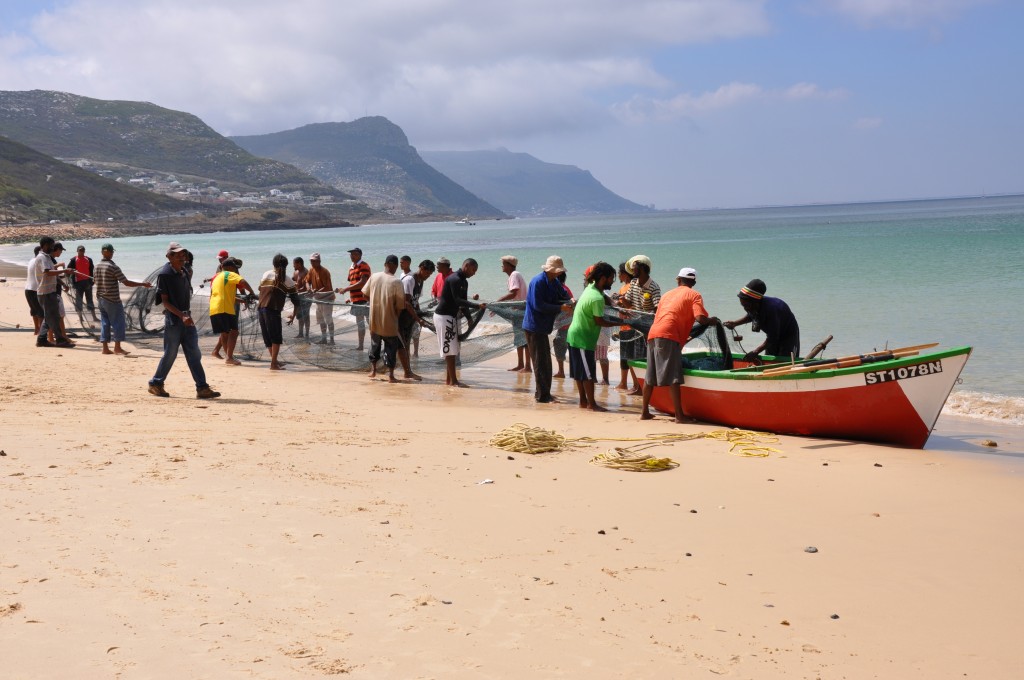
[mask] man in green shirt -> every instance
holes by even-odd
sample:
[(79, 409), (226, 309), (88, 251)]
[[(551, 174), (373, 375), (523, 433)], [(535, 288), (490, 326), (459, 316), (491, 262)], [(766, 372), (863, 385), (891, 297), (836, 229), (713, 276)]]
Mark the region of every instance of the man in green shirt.
[(596, 404), (594, 395), (596, 379), (596, 366), (595, 351), (601, 327), (614, 327), (620, 324), (604, 320), (605, 300), (604, 291), (609, 290), (618, 272), (609, 263), (599, 262), (588, 269), (586, 289), (577, 301), (574, 309), (572, 322), (568, 330), (570, 376), (575, 380), (579, 396), (579, 407), (596, 411), (606, 411)]

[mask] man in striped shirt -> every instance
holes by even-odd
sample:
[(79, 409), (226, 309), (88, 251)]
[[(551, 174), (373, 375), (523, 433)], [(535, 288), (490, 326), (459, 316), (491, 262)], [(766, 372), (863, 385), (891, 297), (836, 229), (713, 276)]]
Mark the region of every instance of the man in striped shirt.
[[(102, 261), (95, 265), (94, 272), (97, 299), (100, 310), (100, 338), (103, 354), (129, 354), (120, 346), (126, 335), (126, 321), (125, 312), (119, 289), (119, 281), (129, 287), (153, 287), (149, 282), (137, 282), (127, 279), (119, 267), (112, 260), (114, 249), (111, 243), (107, 243), (101, 247)], [(110, 351), (109, 344), (113, 336), (114, 350)]]

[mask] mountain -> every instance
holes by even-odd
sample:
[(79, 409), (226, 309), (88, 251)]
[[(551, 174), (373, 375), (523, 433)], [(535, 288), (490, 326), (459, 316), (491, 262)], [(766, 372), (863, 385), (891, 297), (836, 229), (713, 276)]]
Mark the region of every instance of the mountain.
[(506, 213), (520, 217), (634, 213), (652, 210), (621, 197), (606, 188), (587, 171), (574, 166), (546, 163), (526, 153), (514, 153), (504, 149), (490, 151), (424, 151), (421, 157), (441, 172)]
[(68, 164), (4, 137), (0, 137), (0, 210), (10, 222), (62, 220), (77, 221), (85, 219), (130, 218), (140, 213), (181, 211), (193, 206), (183, 201), (122, 184)]
[(433, 214), (446, 216), (503, 217), (502, 211), (477, 197), (423, 161), (402, 130), (384, 117), (363, 117), (350, 123), (326, 123), (312, 124), (291, 130), (262, 135), (231, 137), (238, 145), (254, 154), (286, 162), (339, 189), (354, 195), (374, 207), (406, 214)]
[(276, 189), (330, 195), (343, 199), (348, 197), (296, 168), (274, 160), (255, 157), (215, 131), (194, 115), (163, 108), (146, 102), (100, 100), (62, 92), (36, 90), (32, 91), (0, 91), (0, 134), (48, 155), (63, 159), (86, 159), (96, 166), (110, 168), (116, 172), (143, 173), (162, 172), (186, 181), (215, 181), (221, 188), (243, 191)]

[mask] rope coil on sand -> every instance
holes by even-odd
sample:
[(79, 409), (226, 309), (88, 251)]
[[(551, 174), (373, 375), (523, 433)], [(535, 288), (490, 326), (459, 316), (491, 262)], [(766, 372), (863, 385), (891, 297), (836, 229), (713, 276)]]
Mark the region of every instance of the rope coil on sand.
[(602, 441), (641, 442), (633, 446), (619, 447), (594, 457), (589, 463), (622, 470), (641, 471), (656, 471), (674, 469), (679, 464), (669, 458), (657, 458), (649, 454), (639, 454), (639, 451), (650, 447), (700, 439), (712, 439), (730, 444), (729, 453), (746, 457), (766, 457), (773, 453), (782, 452), (766, 445), (778, 442), (778, 438), (769, 434), (739, 429), (719, 430), (696, 433), (657, 433), (635, 438), (588, 437), (568, 438), (552, 430), (516, 423), (496, 434), (490, 440), (490, 445), (513, 453), (536, 454), (561, 451), (576, 444)]

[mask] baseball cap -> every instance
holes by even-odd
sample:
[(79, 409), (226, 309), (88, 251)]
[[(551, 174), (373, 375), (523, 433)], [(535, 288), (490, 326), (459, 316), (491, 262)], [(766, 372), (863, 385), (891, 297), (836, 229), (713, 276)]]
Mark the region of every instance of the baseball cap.
[(112, 252), (115, 250), (112, 244), (110, 243), (104, 243), (101, 248), (101, 250), (108, 250)]
[(180, 243), (176, 242), (170, 242), (167, 249), (167, 254), (175, 253), (184, 251), (185, 249)]
[(362, 254), (363, 251), (359, 247), (355, 247), (353, 248), (348, 250), (349, 253), (356, 252)]
[(218, 254), (218, 258), (223, 259), (228, 257), (230, 253), (226, 250), (220, 250)]
[(436, 260), (436, 264), (439, 265), (443, 264), (446, 265), (450, 265), (451, 264), (449, 259), (445, 257), (440, 257)]
[(319, 252), (315, 252), (310, 255), (310, 260), (317, 260), (317, 261), (321, 260), (321, 256)]
[(697, 277), (697, 271), (693, 268), (685, 267), (681, 269), (677, 275), (677, 278), (694, 279), (694, 281)]

